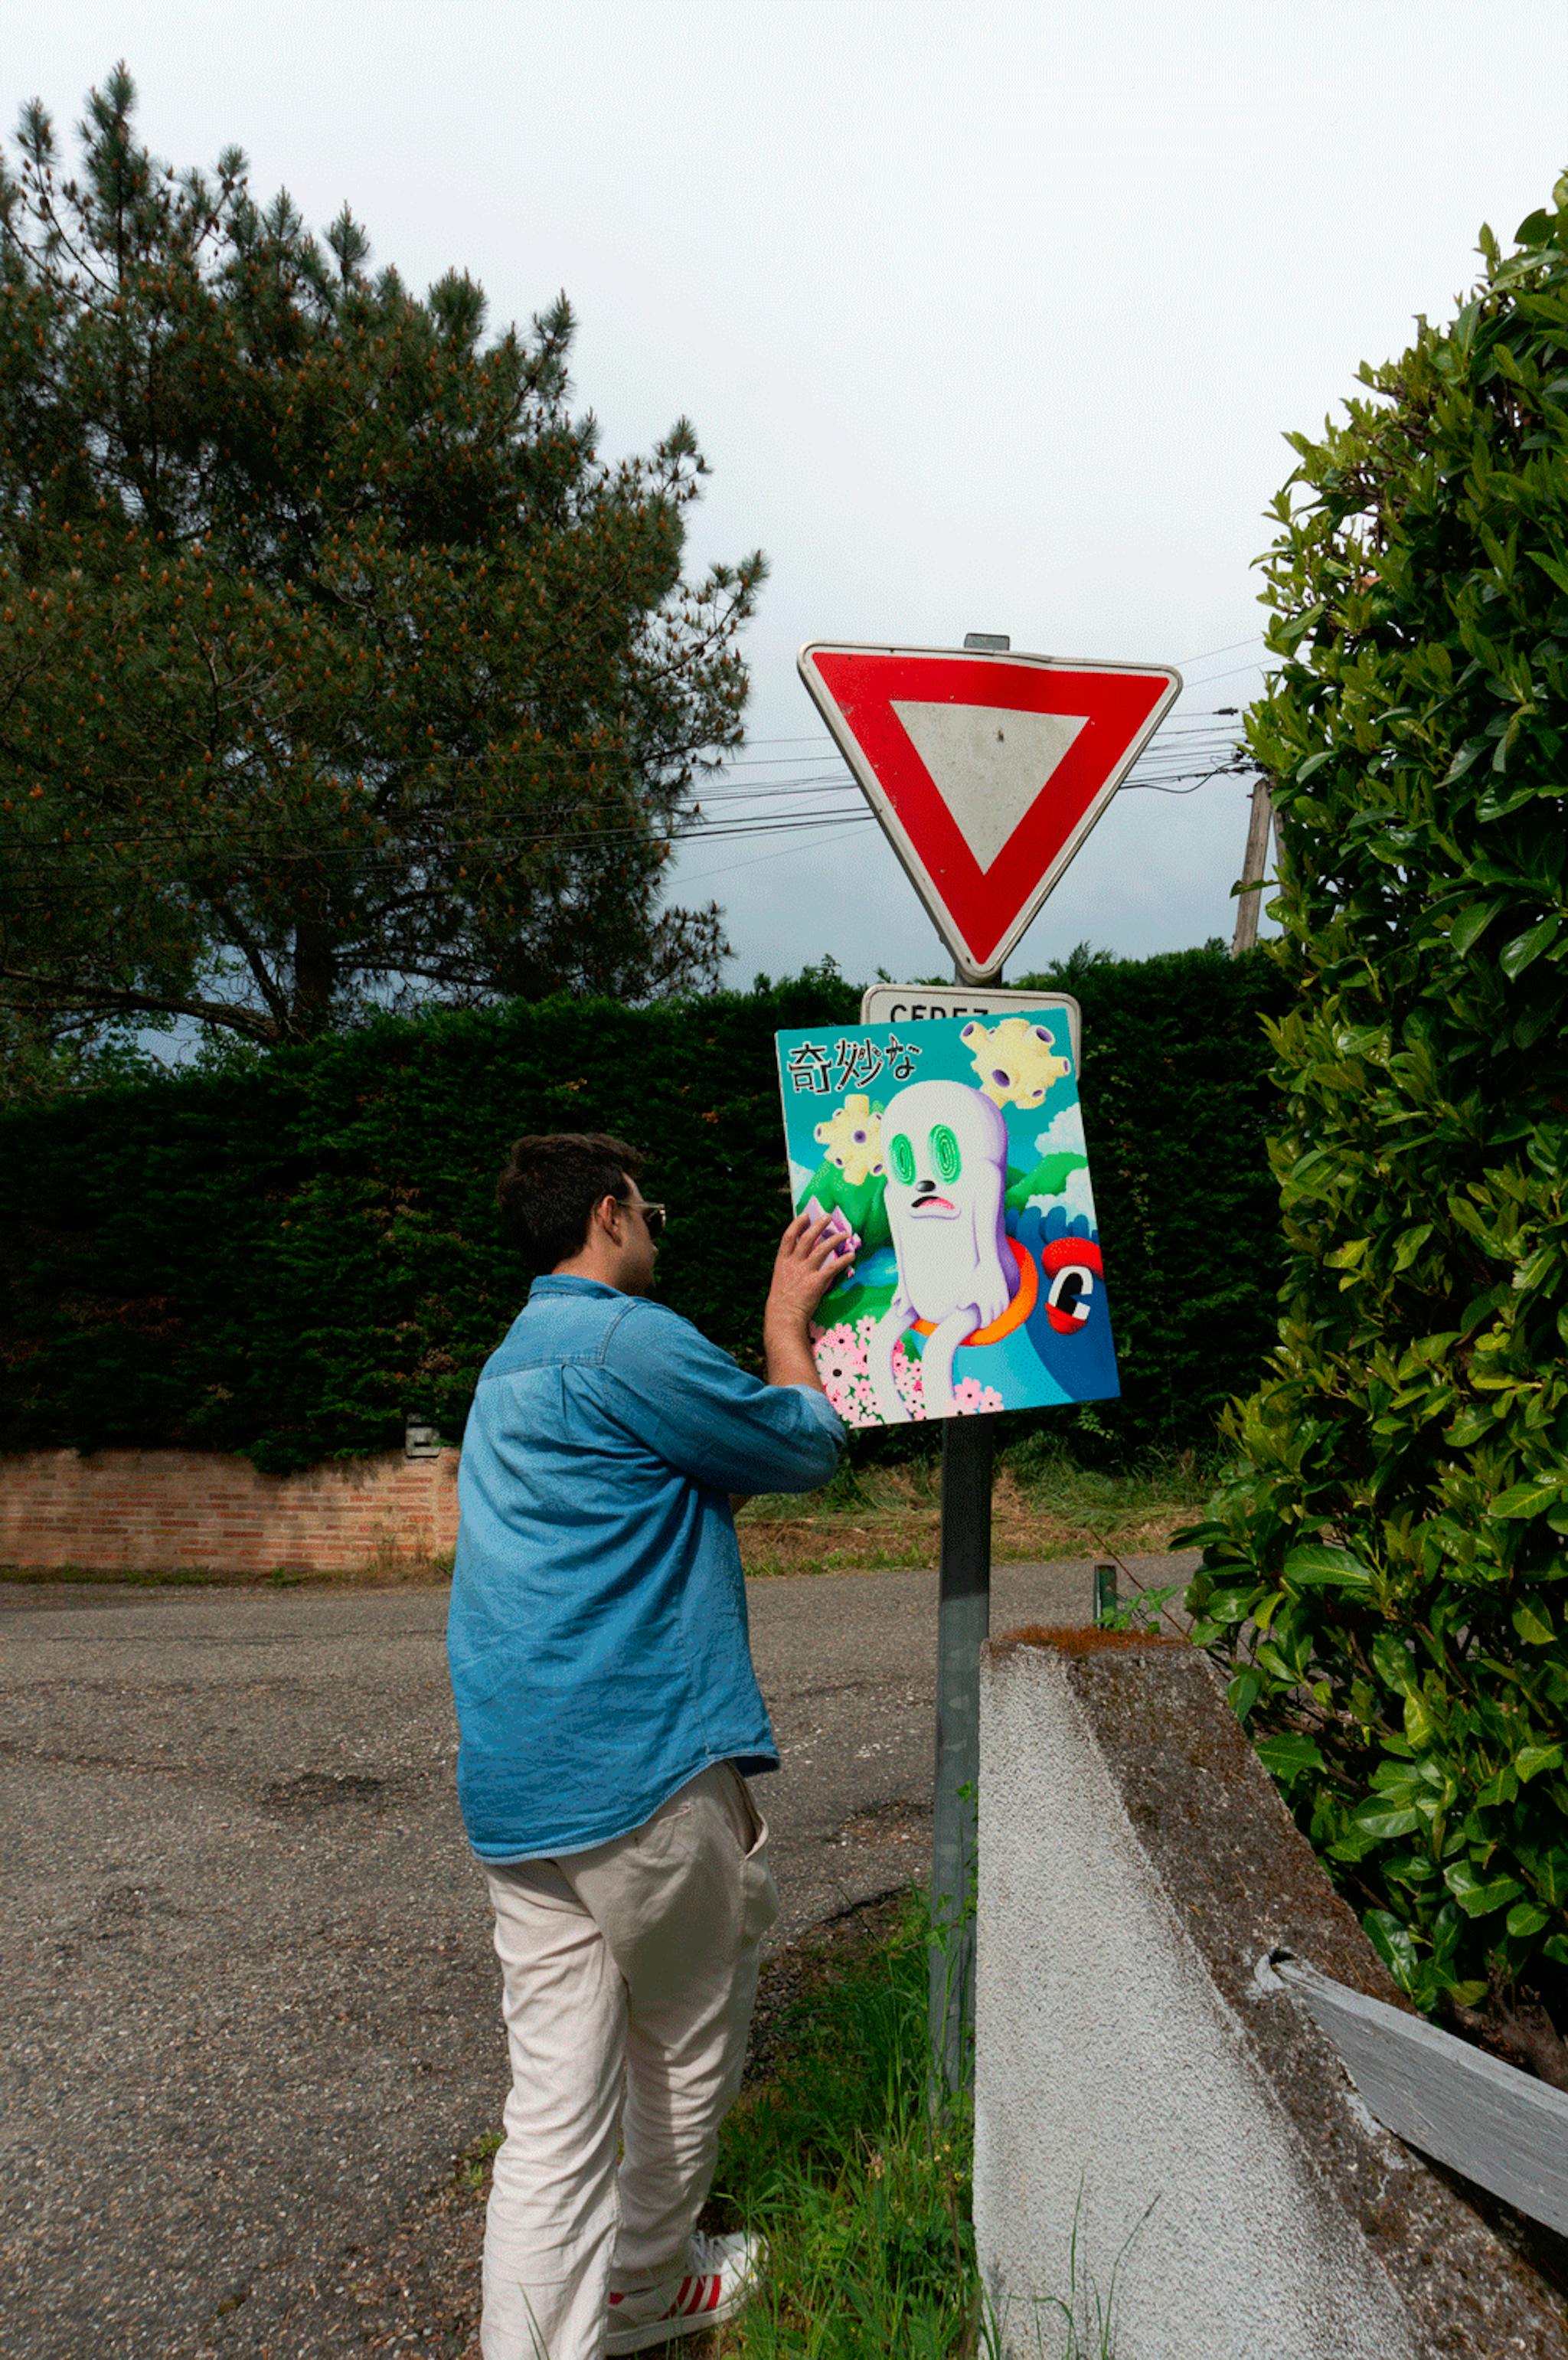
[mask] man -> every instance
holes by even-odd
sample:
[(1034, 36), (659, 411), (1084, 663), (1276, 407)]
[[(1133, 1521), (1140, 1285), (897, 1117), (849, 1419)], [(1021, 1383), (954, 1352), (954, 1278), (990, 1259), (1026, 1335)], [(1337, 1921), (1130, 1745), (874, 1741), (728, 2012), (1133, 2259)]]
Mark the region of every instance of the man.
[(751, 1376), (672, 1311), (648, 1301), (665, 1208), (641, 1196), (637, 1153), (604, 1135), (557, 1134), (517, 1141), (497, 1187), (504, 1221), (542, 1277), (481, 1378), (463, 1443), (460, 1531), (447, 1640), (460, 1727), (459, 1800), (494, 1903), (513, 2078), (487, 2215), (482, 2336), (484, 2360), (599, 2360), (713, 2325), (746, 2300), (758, 2262), (748, 2238), (702, 2238), (694, 2226), (712, 2180), (720, 2123), (739, 2085), (762, 1935), (779, 1908), (767, 1844), (744, 1775), (778, 1767), (777, 1750), (751, 1665), (732, 1494), (815, 1488), (833, 1470), (844, 1430), (820, 1390), (808, 1324), (847, 1246), (842, 1229), (796, 1218), (779, 1245), (763, 1324), (768, 1382)]

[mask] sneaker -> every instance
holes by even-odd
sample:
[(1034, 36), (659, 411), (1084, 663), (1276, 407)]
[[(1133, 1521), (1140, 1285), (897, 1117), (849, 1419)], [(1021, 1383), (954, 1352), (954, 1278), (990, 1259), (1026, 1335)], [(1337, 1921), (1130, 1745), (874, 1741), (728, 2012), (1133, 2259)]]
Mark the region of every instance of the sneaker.
[(607, 2355), (627, 2354), (663, 2344), (678, 2337), (706, 2332), (739, 2311), (755, 2289), (764, 2255), (761, 2241), (744, 2233), (710, 2236), (698, 2233), (689, 2245), (684, 2273), (642, 2291), (609, 2295), (609, 2327), (604, 2349)]

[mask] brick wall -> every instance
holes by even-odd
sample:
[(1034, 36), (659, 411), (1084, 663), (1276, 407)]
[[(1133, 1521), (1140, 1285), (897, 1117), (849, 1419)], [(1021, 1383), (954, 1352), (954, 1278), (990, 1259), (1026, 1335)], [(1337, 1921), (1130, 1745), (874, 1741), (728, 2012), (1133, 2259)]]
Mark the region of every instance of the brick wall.
[(0, 1565), (153, 1571), (199, 1568), (228, 1573), (339, 1572), (413, 1568), (452, 1551), (457, 1532), (456, 1448), (431, 1459), (408, 1459), (401, 1452), (323, 1465), (299, 1475), (260, 1474), (245, 1459), (186, 1450), (107, 1450), (84, 1455), (70, 1450), (0, 1456)]

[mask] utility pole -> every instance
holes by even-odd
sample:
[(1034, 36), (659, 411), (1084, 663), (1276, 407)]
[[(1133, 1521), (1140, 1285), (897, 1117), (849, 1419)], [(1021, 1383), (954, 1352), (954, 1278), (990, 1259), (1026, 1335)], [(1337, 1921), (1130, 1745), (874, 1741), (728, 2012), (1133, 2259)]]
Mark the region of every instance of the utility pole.
[(1268, 864), (1270, 830), (1274, 814), (1268, 774), (1259, 772), (1254, 784), (1236, 924), (1231, 953), (1233, 958), (1254, 947), (1257, 942), (1262, 888)]

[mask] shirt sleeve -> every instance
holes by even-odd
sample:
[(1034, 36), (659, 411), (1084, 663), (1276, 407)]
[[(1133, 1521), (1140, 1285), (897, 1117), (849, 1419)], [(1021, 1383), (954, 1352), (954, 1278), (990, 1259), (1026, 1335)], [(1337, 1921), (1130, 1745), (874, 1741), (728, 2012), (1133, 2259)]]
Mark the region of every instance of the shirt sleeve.
[(614, 1408), (629, 1429), (683, 1474), (721, 1492), (804, 1491), (824, 1483), (834, 1470), (845, 1434), (841, 1421), (822, 1393), (808, 1386), (772, 1386), (752, 1375), (681, 1317), (659, 1306), (640, 1304), (619, 1323), (604, 1357)]

